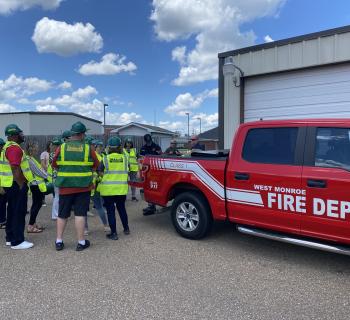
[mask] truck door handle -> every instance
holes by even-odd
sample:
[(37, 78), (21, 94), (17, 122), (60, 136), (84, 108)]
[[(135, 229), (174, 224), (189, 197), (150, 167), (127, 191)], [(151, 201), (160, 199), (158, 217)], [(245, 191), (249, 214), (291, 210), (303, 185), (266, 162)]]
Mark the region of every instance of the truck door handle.
[(324, 180), (318, 180), (308, 179), (307, 182), (307, 186), (313, 188), (326, 188), (327, 186), (327, 182)]
[(250, 177), (249, 174), (245, 173), (235, 172), (235, 179), (238, 180), (249, 180)]

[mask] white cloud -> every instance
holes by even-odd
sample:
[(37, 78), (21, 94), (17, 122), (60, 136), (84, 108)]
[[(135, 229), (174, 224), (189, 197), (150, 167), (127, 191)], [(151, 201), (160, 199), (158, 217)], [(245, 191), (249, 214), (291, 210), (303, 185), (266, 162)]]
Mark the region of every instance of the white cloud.
[(106, 123), (109, 124), (115, 124), (122, 125), (127, 124), (131, 122), (141, 122), (141, 123), (145, 122), (142, 116), (141, 115), (134, 112), (128, 113), (125, 112), (120, 114), (121, 113), (113, 113), (107, 112), (106, 115)]
[(168, 121), (159, 121), (158, 126), (165, 128), (171, 131), (177, 131), (184, 132), (186, 128), (187, 131), (187, 123), (186, 123), (182, 121), (176, 121), (172, 122)]
[(126, 57), (118, 55), (119, 54), (110, 53), (103, 56), (101, 61), (97, 62), (93, 60), (83, 65), (79, 68), (78, 72), (83, 75), (112, 75), (117, 74), (122, 72), (126, 72), (131, 73), (137, 69), (137, 66), (133, 62), (129, 62), (125, 63)]
[(8, 104), (0, 103), (0, 113), (14, 112), (18, 110), (17, 109), (11, 105)]
[[(200, 122), (198, 118), (202, 119), (201, 120), (201, 131), (203, 132), (218, 126), (218, 113), (210, 114), (202, 113), (193, 114), (190, 118), (189, 127), (190, 125), (190, 134), (194, 133), (199, 135), (200, 127)], [(183, 134), (187, 134), (187, 121), (159, 121), (158, 125), (169, 130), (174, 131), (178, 131)]]
[(37, 106), (36, 109), (37, 111), (44, 112), (57, 112), (58, 110), (58, 108), (54, 105), (45, 105), (43, 106)]
[(4, 80), (0, 80), (0, 101), (11, 100), (30, 96), (40, 92), (44, 92), (49, 90), (53, 87), (53, 82), (52, 82), (34, 77), (25, 78), (16, 76), (15, 74), (11, 74), (8, 78)]
[(103, 40), (100, 34), (95, 31), (95, 27), (89, 23), (85, 24), (81, 23), (69, 24), (63, 21), (52, 20), (46, 17), (37, 22), (32, 39), (36, 46), (39, 53), (54, 53), (61, 56), (71, 56), (79, 53), (88, 52), (99, 52), (103, 46)]
[(60, 4), (63, 0), (0, 0), (0, 14), (9, 14), (15, 11), (20, 10), (24, 11), (36, 6), (39, 6), (46, 10), (56, 9)]
[(191, 124), (196, 128), (198, 127), (199, 129), (199, 122), (198, 118), (202, 119), (201, 120), (202, 132), (213, 128), (217, 126), (218, 126), (218, 112), (211, 114), (202, 113), (194, 114), (190, 123)]
[(88, 86), (84, 88), (80, 88), (72, 93), (72, 97), (75, 98), (80, 99), (84, 99), (89, 97), (93, 95), (97, 95), (98, 93), (98, 91), (93, 87), (89, 85), (90, 86)]
[(217, 78), (217, 65), (218, 61), (217, 56), (218, 52), (222, 52), (245, 46), (254, 44), (256, 37), (253, 31), (241, 32), (239, 27), (244, 23), (249, 22), (262, 17), (275, 15), (286, 0), (175, 0), (153, 0), (153, 10), (150, 18), (154, 23), (154, 29), (157, 36), (160, 40), (169, 41), (185, 39), (191, 37), (195, 37), (196, 43), (195, 47), (191, 49), (187, 47), (178, 47), (173, 50), (172, 55), (172, 59), (180, 62), (180, 69), (178, 77), (172, 83), (179, 86), (208, 80), (213, 80)]
[(270, 35), (266, 35), (264, 38), (265, 43), (273, 42), (274, 41), (271, 37)]
[(176, 47), (172, 52), (172, 60), (175, 61), (179, 62), (181, 66), (182, 65), (185, 64), (186, 58), (186, 47), (184, 46), (180, 46), (182, 47)]
[(60, 89), (65, 90), (72, 88), (72, 83), (71, 83), (67, 81), (64, 81), (58, 85), (59, 90)]
[(206, 90), (199, 94), (195, 96), (187, 92), (183, 94), (178, 95), (173, 103), (165, 108), (165, 112), (174, 115), (184, 116), (187, 112), (192, 113), (192, 110), (199, 108), (206, 99), (216, 97), (218, 96), (218, 88), (210, 90)]

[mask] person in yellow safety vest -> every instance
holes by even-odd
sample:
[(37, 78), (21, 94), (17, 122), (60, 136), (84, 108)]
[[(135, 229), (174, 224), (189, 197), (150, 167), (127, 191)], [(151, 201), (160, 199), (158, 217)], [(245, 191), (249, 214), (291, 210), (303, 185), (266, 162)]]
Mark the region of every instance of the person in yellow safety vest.
[[(136, 181), (139, 170), (138, 157), (137, 152), (133, 145), (133, 142), (131, 138), (127, 138), (125, 141), (124, 146), (124, 150), (128, 156), (130, 173), (129, 171), (130, 182), (131, 181)], [(139, 201), (136, 197), (136, 187), (131, 186), (132, 197), (132, 201)]]
[(62, 141), (60, 137), (54, 137), (51, 144), (50, 160), (47, 172), (48, 174), (48, 181), (54, 184), (54, 195), (52, 207), (51, 216), (52, 220), (57, 220), (59, 207), (59, 189), (55, 184), (56, 174), (57, 174), (56, 170), (53, 170), (52, 165), (53, 158), (56, 151), (60, 145), (61, 145)]
[(126, 196), (128, 192), (128, 177), (129, 169), (128, 158), (124, 152), (120, 138), (116, 137), (111, 137), (108, 141), (109, 154), (103, 157), (103, 160), (98, 167), (98, 171), (102, 179), (97, 188), (103, 198), (107, 212), (108, 220), (111, 231), (112, 232), (106, 235), (110, 240), (118, 240), (116, 225), (115, 208), (117, 208), (124, 230), (124, 234), (129, 235), (130, 231), (128, 223), (128, 218), (125, 206)]
[(52, 167), (57, 170), (57, 175), (55, 184), (59, 189), (59, 210), (57, 222), (57, 236), (55, 244), (56, 250), (59, 251), (64, 248), (63, 239), (63, 235), (67, 222), (72, 210), (74, 210), (75, 218), (75, 224), (78, 241), (76, 251), (81, 251), (86, 249), (90, 246), (90, 242), (84, 238), (84, 232), (85, 220), (89, 207), (91, 191), (93, 187), (93, 171), (96, 171), (98, 164), (99, 164), (94, 149), (85, 142), (85, 134), (87, 130), (85, 125), (80, 121), (73, 124), (71, 130), (72, 135), (68, 142), (63, 143), (56, 151), (53, 160)]
[[(7, 198), (5, 192), (5, 191), (1, 186), (0, 189), (0, 229), (5, 229), (6, 225), (6, 214)], [(5, 144), (5, 142), (4, 140), (0, 138), (0, 167), (2, 163), (1, 157), (2, 159), (2, 151)]]
[(25, 139), (22, 130), (15, 124), (9, 124), (5, 129), (5, 134), (8, 140), (4, 146), (1, 158), (0, 179), (0, 186), (4, 188), (7, 196), (8, 204), (7, 209), (6, 234), (6, 245), (11, 247), (13, 249), (28, 249), (33, 247), (33, 243), (26, 241), (24, 237), (25, 221), (25, 216), (27, 212), (27, 197), (28, 189), (27, 182), (29, 183), (34, 180), (29, 164), (28, 160), (20, 145)]
[(29, 141), (26, 146), (26, 151), (30, 167), (33, 174), (35, 180), (30, 183), (30, 188), (32, 196), (32, 205), (30, 211), (30, 217), (29, 222), (27, 228), (27, 233), (41, 233), (44, 229), (43, 227), (39, 227), (36, 223), (36, 219), (39, 212), (42, 206), (45, 195), (47, 188), (46, 182), (48, 175), (43, 169), (40, 163), (34, 158), (38, 153), (39, 147), (38, 142), (34, 141)]

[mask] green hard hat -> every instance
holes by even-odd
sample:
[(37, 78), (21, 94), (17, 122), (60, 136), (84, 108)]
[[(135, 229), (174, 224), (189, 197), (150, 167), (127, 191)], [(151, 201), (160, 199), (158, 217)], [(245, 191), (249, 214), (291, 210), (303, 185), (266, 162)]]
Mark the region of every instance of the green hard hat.
[(8, 136), (12, 136), (20, 134), (22, 132), (24, 132), (15, 124), (9, 124), (5, 129), (5, 135)]
[(65, 130), (62, 134), (62, 138), (64, 139), (69, 138), (73, 135), (72, 134), (70, 130)]
[(53, 138), (52, 143), (52, 144), (57, 146), (62, 144), (62, 141), (60, 137), (57, 136)]
[(117, 147), (121, 146), (121, 139), (118, 137), (110, 137), (108, 140), (108, 146), (113, 147)]
[(86, 126), (81, 122), (79, 121), (75, 123), (74, 123), (71, 128), (71, 130), (70, 130), (72, 134), (76, 134), (85, 133), (87, 130)]
[(85, 138), (85, 142), (90, 145), (92, 145), (94, 140), (95, 140), (94, 137), (90, 136), (86, 136)]
[(0, 146), (1, 146), (5, 145), (5, 141), (1, 138), (0, 139)]
[(104, 145), (102, 141), (96, 139), (96, 140), (93, 141), (92, 144), (98, 146), (103, 146)]

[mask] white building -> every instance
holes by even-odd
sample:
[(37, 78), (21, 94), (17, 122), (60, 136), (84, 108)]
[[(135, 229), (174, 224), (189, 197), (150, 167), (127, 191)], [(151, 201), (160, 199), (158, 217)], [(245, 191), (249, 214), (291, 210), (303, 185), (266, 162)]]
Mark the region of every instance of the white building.
[(350, 26), (338, 28), (245, 48), (219, 54), (219, 139), (221, 148), (230, 148), (234, 133), (240, 123), (262, 119), (323, 118), (337, 118), (350, 117)]
[(170, 146), (170, 142), (174, 135), (174, 132), (155, 126), (154, 126), (133, 122), (130, 123), (110, 131), (111, 135), (116, 134), (120, 136), (121, 138), (129, 136), (132, 137), (142, 137), (146, 134), (151, 134), (152, 137), (155, 138), (156, 142), (159, 143), (160, 147), (164, 150)]
[(72, 124), (78, 121), (84, 123), (89, 130), (88, 133), (94, 135), (103, 135), (103, 129), (102, 122), (100, 121), (83, 116), (74, 113), (66, 112), (13, 112), (11, 113), (0, 113), (0, 136), (3, 136), (5, 128), (8, 124), (15, 123), (21, 128), (26, 136), (50, 136), (59, 135), (64, 131), (70, 129)]

